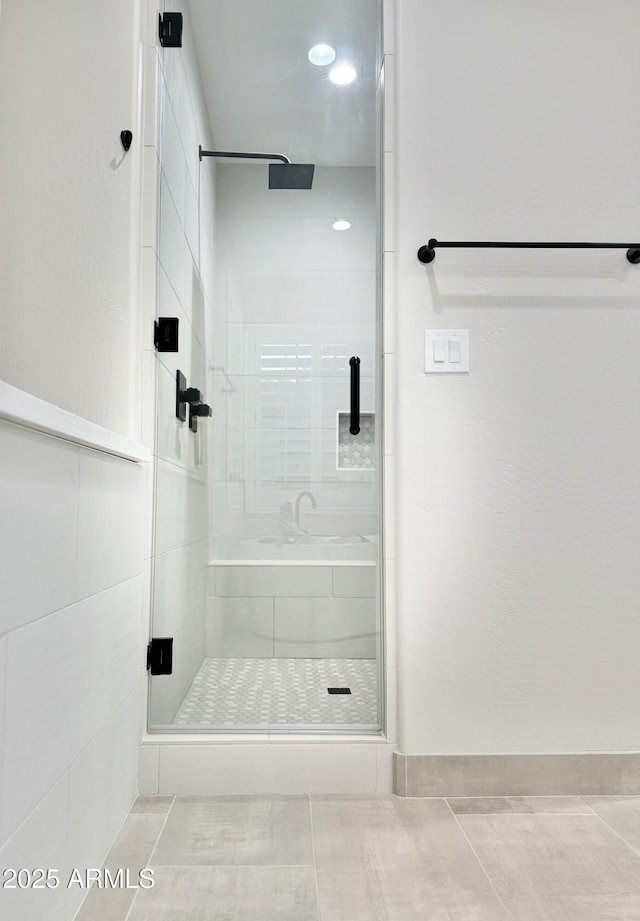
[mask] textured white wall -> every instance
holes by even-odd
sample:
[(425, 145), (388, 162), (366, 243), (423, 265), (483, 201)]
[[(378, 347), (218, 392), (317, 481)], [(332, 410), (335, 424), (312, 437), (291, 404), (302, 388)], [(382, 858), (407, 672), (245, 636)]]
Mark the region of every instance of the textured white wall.
[[(640, 548), (640, 441), (639, 428), (640, 268), (628, 265), (623, 252), (440, 251), (431, 267), (421, 266), (414, 253), (431, 236), (445, 240), (631, 240), (638, 239), (640, 126), (627, 90), (640, 80), (640, 8), (634, 0), (542, 2), (397, 0), (397, 443), (400, 751), (415, 753), (559, 752), (638, 749)], [(438, 377), (423, 374), (423, 329), (469, 328), (471, 373)]]
[[(5, 0), (0, 28), (0, 174), (2, 181), (0, 216), (0, 379), (126, 436), (137, 437), (136, 325), (138, 253), (134, 246), (137, 232), (135, 192), (140, 141), (137, 118), (138, 52), (138, 3), (116, 0), (107, 11), (95, 0), (54, 0), (45, 4), (32, 0)], [(125, 128), (134, 131), (134, 147), (124, 157), (119, 134)]]

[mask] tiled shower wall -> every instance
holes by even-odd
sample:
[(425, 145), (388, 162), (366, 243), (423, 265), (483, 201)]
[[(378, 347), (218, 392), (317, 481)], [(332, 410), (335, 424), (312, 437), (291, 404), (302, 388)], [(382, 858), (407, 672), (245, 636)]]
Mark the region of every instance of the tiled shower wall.
[[(147, 57), (147, 113), (145, 137), (145, 173), (149, 185), (155, 184), (159, 199), (159, 220), (150, 215), (145, 231), (144, 265), (147, 290), (152, 292), (142, 340), (148, 344), (147, 363), (151, 384), (154, 374), (157, 391), (156, 420), (156, 520), (153, 565), (153, 635), (174, 638), (173, 675), (151, 678), (151, 724), (170, 724), (205, 656), (205, 582), (208, 547), (208, 443), (211, 433), (211, 419), (200, 419), (197, 435), (175, 416), (176, 371), (181, 370), (189, 386), (201, 390), (204, 401), (210, 403), (211, 377), (207, 337), (212, 334), (206, 318), (212, 289), (214, 176), (216, 167), (201, 169), (197, 147), (208, 143), (208, 124), (188, 18), (185, 17), (182, 49), (163, 49), (157, 46), (154, 21), (149, 23)], [(156, 353), (151, 344), (155, 304), (158, 316), (179, 318), (179, 352)]]
[(207, 657), (355, 658), (376, 658), (377, 625), (375, 591), (376, 583), (376, 562), (372, 561), (311, 565), (210, 565), (208, 569), (207, 594)]
[[(316, 535), (365, 535), (377, 533), (377, 500), (374, 471), (337, 470), (337, 413), (349, 409), (349, 356), (361, 357), (361, 410), (369, 413), (375, 410), (376, 224), (375, 168), (316, 166), (312, 191), (269, 190), (267, 165), (218, 164), (216, 215), (219, 243), (216, 249), (215, 354), (216, 364), (213, 558), (255, 559), (255, 552), (240, 539), (278, 535), (282, 511), (302, 490), (310, 490), (318, 501), (316, 510), (304, 505), (302, 528)], [(335, 231), (331, 225), (340, 218), (352, 222), (349, 231)]]

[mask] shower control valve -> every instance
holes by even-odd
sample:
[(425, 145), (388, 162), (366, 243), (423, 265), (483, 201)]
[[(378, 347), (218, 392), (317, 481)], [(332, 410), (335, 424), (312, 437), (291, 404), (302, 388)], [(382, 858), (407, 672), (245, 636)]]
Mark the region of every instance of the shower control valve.
[(200, 404), (202, 397), (201, 392), (196, 388), (187, 388), (187, 382), (185, 376), (179, 371), (176, 372), (176, 417), (181, 421), (186, 421), (186, 405)]
[(197, 432), (197, 417), (203, 417), (212, 416), (212, 408), (208, 404), (200, 403), (190, 405), (189, 418), (189, 427), (193, 432)]
[(196, 388), (191, 387), (181, 392), (181, 400), (192, 405), (201, 403), (202, 396), (201, 392)]

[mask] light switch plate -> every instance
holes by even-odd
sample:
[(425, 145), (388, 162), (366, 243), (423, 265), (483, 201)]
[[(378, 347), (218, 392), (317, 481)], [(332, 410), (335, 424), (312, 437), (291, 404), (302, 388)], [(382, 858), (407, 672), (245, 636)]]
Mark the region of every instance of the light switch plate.
[(469, 341), (468, 330), (425, 330), (425, 373), (457, 373), (469, 371)]

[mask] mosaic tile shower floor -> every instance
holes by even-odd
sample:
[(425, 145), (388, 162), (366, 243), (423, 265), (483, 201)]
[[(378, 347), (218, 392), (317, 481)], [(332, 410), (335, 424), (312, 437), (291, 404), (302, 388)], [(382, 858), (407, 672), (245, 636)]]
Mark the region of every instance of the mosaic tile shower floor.
[[(174, 719), (174, 725), (187, 727), (196, 726), (235, 728), (242, 727), (330, 726), (377, 725), (377, 668), (375, 659), (206, 658)], [(351, 695), (329, 695), (328, 687), (350, 687)]]

